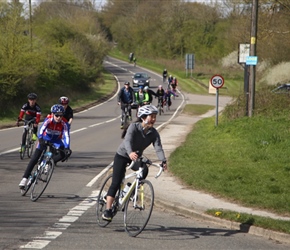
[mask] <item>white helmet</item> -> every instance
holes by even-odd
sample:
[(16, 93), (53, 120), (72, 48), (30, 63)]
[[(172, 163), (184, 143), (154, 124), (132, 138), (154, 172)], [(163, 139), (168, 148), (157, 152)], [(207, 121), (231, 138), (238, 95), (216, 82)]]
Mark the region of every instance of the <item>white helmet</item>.
[(142, 106), (139, 108), (137, 116), (140, 118), (141, 117), (145, 115), (148, 116), (146, 115), (156, 114), (158, 113), (158, 109), (155, 106), (151, 105), (146, 105)]
[(146, 86), (145, 85), (144, 90), (148, 90), (149, 88), (150, 87)]

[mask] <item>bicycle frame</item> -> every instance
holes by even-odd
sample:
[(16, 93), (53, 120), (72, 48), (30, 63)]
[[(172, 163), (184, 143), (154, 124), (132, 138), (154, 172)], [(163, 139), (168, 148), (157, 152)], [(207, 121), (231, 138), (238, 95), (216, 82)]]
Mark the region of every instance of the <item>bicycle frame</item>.
[[(131, 177), (135, 177), (135, 178), (128, 191), (125, 195), (121, 200), (118, 200), (119, 207), (118, 210), (121, 210), (124, 206), (124, 205), (134, 191), (134, 198), (133, 196), (134, 202), (134, 207), (136, 207), (137, 193), (138, 190), (137, 189), (139, 185), (140, 181), (140, 180), (143, 176), (143, 172), (144, 168), (142, 167), (138, 167), (140, 168), (136, 171), (125, 176), (123, 182), (124, 184), (125, 182), (125, 180), (131, 178)], [(147, 163), (154, 166), (160, 168), (159, 172), (156, 174), (155, 178), (158, 178), (161, 174), (163, 170), (163, 169), (160, 165), (153, 163), (151, 161)], [(126, 168), (127, 170), (131, 169), (134, 165), (135, 162), (131, 161), (133, 162)], [(143, 206), (143, 198), (141, 195), (141, 201)], [(121, 188), (120, 190), (120, 194), (122, 192)]]

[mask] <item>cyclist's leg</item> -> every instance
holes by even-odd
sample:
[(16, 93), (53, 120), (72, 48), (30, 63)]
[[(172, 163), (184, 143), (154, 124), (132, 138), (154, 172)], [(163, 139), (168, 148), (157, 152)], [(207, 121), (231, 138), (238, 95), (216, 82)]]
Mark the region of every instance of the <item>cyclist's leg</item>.
[(25, 188), (26, 183), (34, 167), (37, 163), (42, 153), (43, 149), (37, 148), (34, 153), (27, 166), (25, 171), (23, 175), (23, 177), (19, 184), (19, 188), (21, 189)]
[(103, 218), (104, 219), (109, 221), (112, 220), (112, 216), (113, 216), (111, 208), (115, 198), (116, 193), (120, 187), (120, 186), (125, 175), (126, 167), (127, 165), (131, 160), (120, 155), (116, 153), (114, 158), (113, 169), (113, 176), (111, 185), (108, 190), (107, 199), (106, 210), (104, 211)]
[(34, 167), (38, 161), (41, 155), (42, 151), (41, 149), (37, 148), (34, 153), (28, 164), (23, 176), (23, 178), (28, 178), (30, 175)]
[(154, 201), (154, 190), (152, 185), (150, 181), (146, 180), (140, 180), (140, 183), (137, 188), (137, 196), (135, 196), (131, 199), (128, 199), (125, 205), (124, 217), (125, 229), (127, 233), (131, 236), (135, 237), (143, 231), (147, 224), (150, 218), (153, 209)]

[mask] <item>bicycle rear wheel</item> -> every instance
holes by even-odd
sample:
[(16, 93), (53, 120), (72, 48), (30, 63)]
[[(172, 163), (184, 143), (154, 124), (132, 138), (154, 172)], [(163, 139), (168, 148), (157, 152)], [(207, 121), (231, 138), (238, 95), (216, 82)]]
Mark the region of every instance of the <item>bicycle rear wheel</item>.
[(26, 141), (27, 155), (30, 158), (32, 156), (34, 149), (34, 141), (32, 139), (33, 134), (33, 130), (31, 129), (29, 129), (27, 135)]
[(125, 230), (130, 236), (135, 237), (143, 231), (147, 224), (150, 218), (153, 209), (154, 201), (154, 190), (152, 185), (150, 181), (146, 180), (141, 180), (139, 186), (137, 190), (137, 196), (136, 205), (134, 206), (135, 197), (128, 199), (125, 205), (124, 218)]
[(106, 195), (107, 197), (108, 190), (112, 182), (112, 174), (110, 174), (105, 180), (102, 185), (97, 198), (96, 208), (96, 212), (97, 222), (100, 227), (104, 227), (108, 225), (110, 222), (111, 221), (106, 221), (102, 219), (102, 215), (104, 211), (105, 209), (106, 211)]
[(41, 195), (42, 195), (46, 188), (50, 180), (53, 173), (55, 164), (54, 163), (53, 159), (49, 159), (51, 160), (47, 161), (45, 166), (39, 168), (36, 178), (32, 185), (31, 197), (30, 197), (32, 201), (37, 201)]

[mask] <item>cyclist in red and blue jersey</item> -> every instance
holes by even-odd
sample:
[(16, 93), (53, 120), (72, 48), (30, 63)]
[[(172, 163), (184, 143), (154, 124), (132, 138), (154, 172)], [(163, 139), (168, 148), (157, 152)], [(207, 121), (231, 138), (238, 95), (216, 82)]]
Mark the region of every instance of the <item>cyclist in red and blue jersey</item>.
[(59, 104), (51, 106), (51, 111), (52, 115), (47, 117), (44, 121), (40, 129), (38, 138), (39, 140), (35, 152), (32, 157), (25, 171), (22, 179), (19, 185), (20, 189), (24, 188), (27, 182), (27, 180), (31, 173), (34, 167), (37, 163), (43, 151), (46, 147), (46, 141), (53, 143), (56, 148), (63, 149), (53, 156), (54, 163), (61, 161), (65, 161), (69, 157), (71, 153), (70, 146), (70, 139), (68, 127), (66, 122), (62, 118), (65, 111), (63, 106)]
[[(33, 133), (32, 140), (36, 141), (37, 139), (38, 124), (40, 121), (41, 114), (41, 110), (40, 106), (36, 103), (37, 98), (37, 94), (33, 93), (29, 93), (27, 97), (28, 99), (27, 103), (24, 104), (21, 108), (17, 121), (16, 125), (19, 126), (19, 123), (23, 118), (25, 114), (25, 125), (30, 120), (34, 118), (35, 118), (35, 120), (33, 124)], [(20, 152), (23, 152), (25, 145), (27, 130), (24, 130), (24, 132), (22, 138), (22, 142), (20, 150)]]

